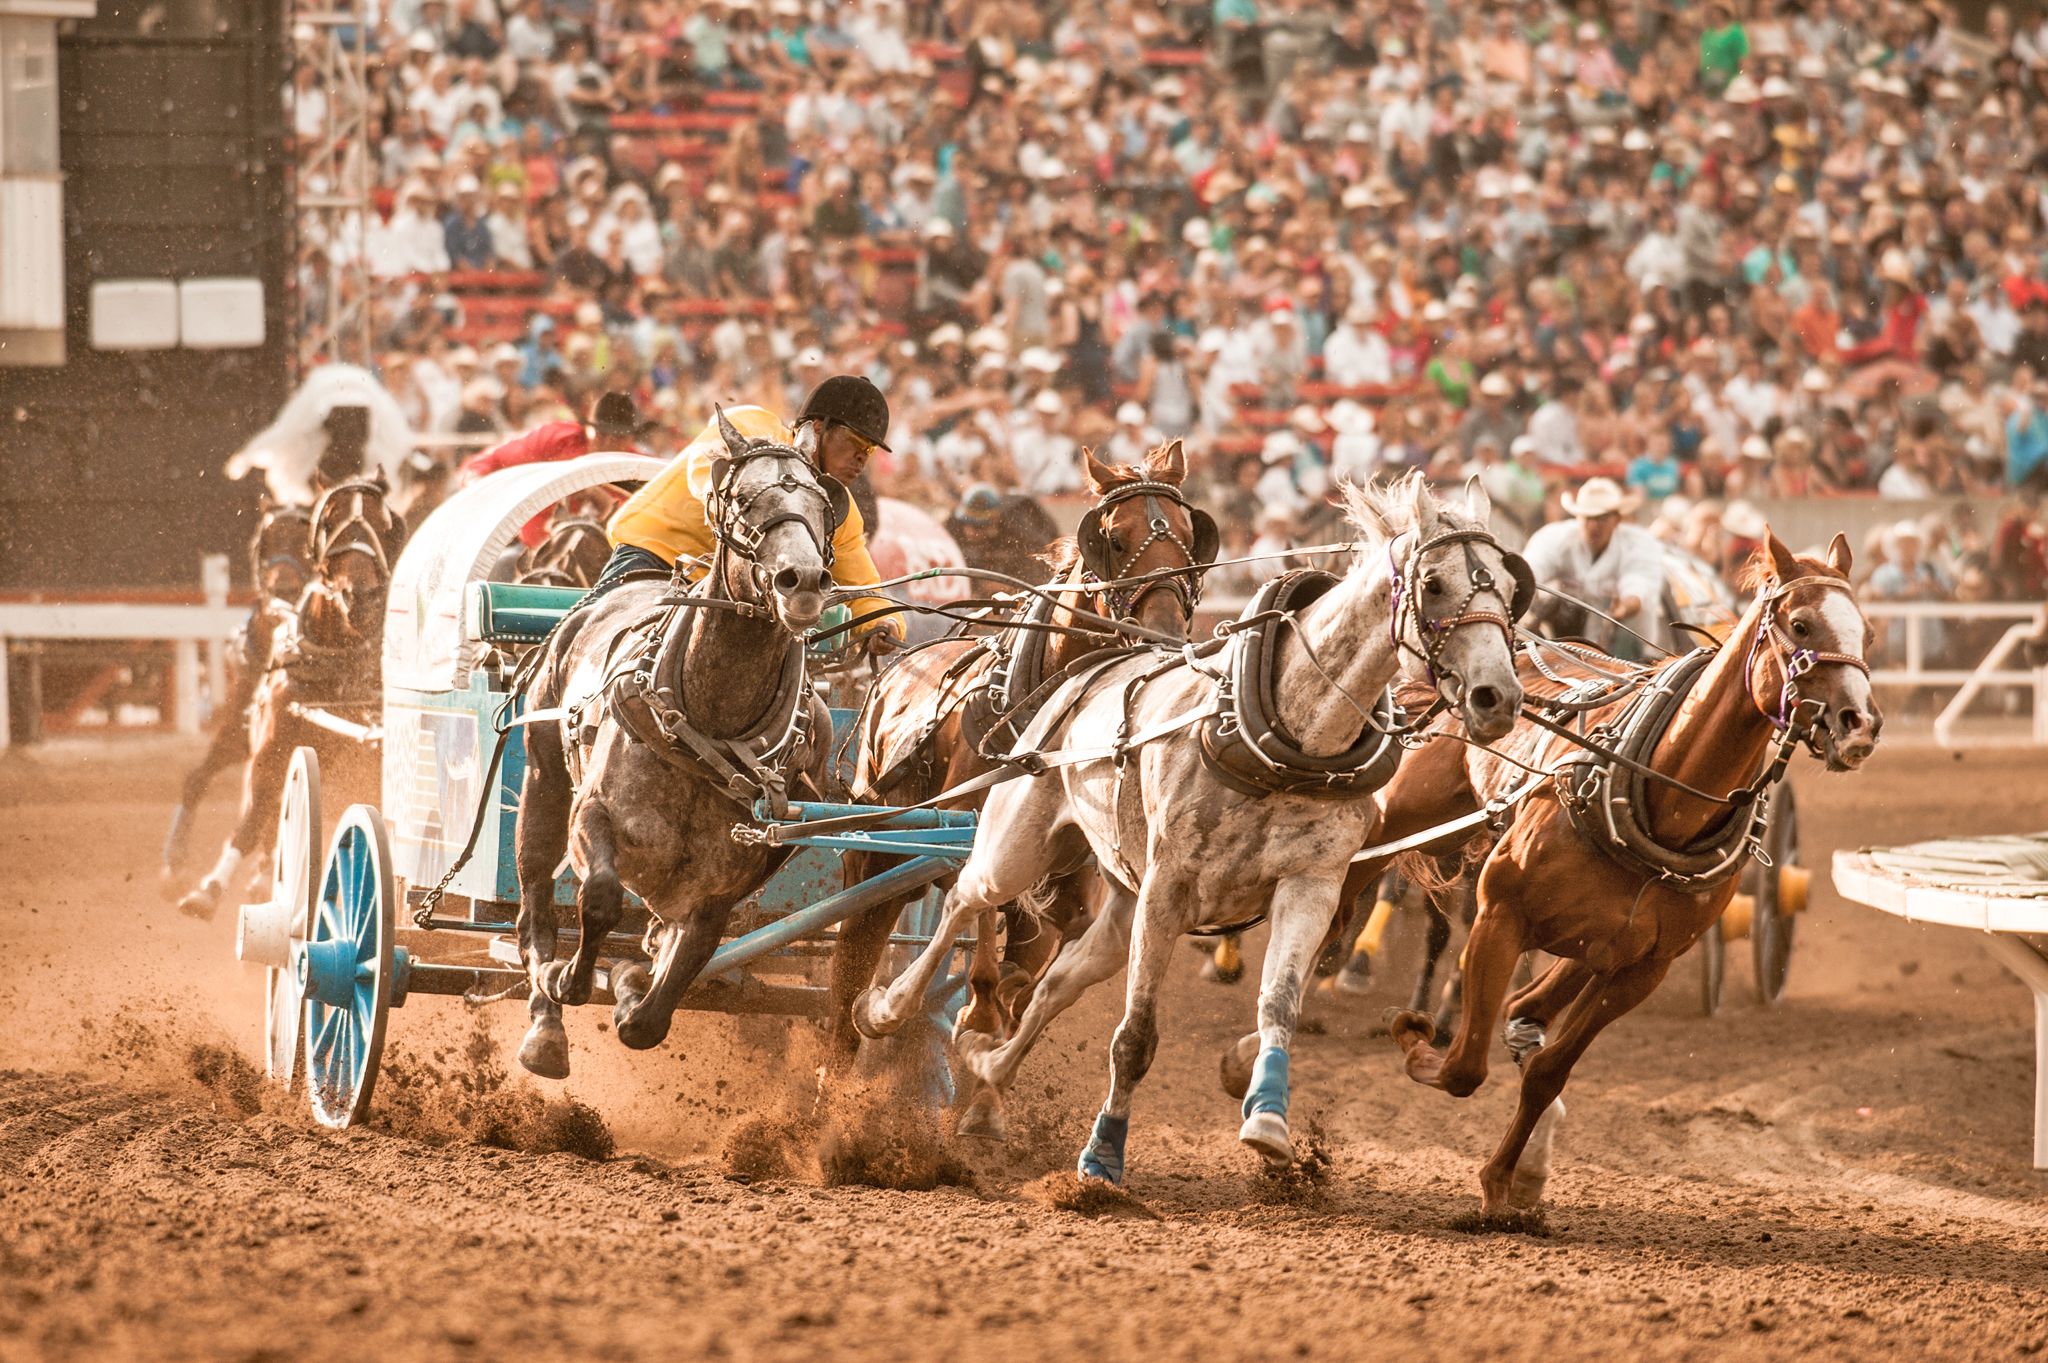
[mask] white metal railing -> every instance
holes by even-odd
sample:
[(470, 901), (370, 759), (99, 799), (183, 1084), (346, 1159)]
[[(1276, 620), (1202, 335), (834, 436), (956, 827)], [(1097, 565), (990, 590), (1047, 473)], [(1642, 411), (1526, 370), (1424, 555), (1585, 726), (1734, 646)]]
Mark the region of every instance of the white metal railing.
[(14, 640), (163, 641), (173, 643), (173, 724), (180, 733), (197, 733), (201, 725), (200, 703), (201, 645), (207, 645), (204, 664), (209, 694), (217, 700), (225, 691), (225, 644), (247, 619), (247, 609), (227, 605), (228, 563), (224, 555), (208, 555), (202, 566), (206, 604), (93, 603), (71, 602), (0, 603), (0, 751), (11, 745), (8, 646)]

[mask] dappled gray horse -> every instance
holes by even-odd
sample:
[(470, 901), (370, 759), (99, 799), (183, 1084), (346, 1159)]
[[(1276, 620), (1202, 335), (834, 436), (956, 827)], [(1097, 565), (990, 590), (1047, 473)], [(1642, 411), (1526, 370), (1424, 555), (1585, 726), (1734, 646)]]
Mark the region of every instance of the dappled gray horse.
[[(891, 1033), (911, 1017), (947, 945), (975, 912), (1025, 896), (1047, 877), (1092, 854), (1105, 874), (1109, 899), (1087, 932), (1054, 963), (1010, 1045), (1021, 1047), (1082, 989), (1129, 961), (1126, 1012), (1111, 1049), (1111, 1092), (1078, 1163), (1082, 1176), (1121, 1182), (1130, 1102), (1156, 1048), (1156, 999), (1174, 941), (1191, 930), (1234, 923), (1263, 911), (1273, 924), (1257, 1006), (1263, 1050), (1240, 1138), (1273, 1161), (1290, 1159), (1287, 1063), (1304, 981), (1337, 907), (1350, 859), (1378, 818), (1366, 794), (1399, 757), (1380, 698), (1405, 663), (1434, 683), (1480, 742), (1509, 729), (1522, 699), (1508, 642), (1517, 578), (1485, 527), (1488, 507), (1475, 486), (1466, 509), (1441, 506), (1417, 476), (1386, 492), (1348, 489), (1351, 516), (1365, 541), (1344, 578), (1321, 582), (1272, 634), (1275, 658), (1269, 684), (1258, 687), (1271, 730), (1290, 744), (1303, 771), (1329, 774), (1328, 788), (1256, 789), (1210, 764), (1219, 719), (1244, 712), (1220, 705), (1226, 673), (1168, 654), (1133, 657), (1075, 679), (1054, 696), (1018, 742), (1018, 750), (1054, 754), (1045, 774), (1001, 785), (992, 793), (930, 949), (885, 991), (871, 991), (856, 1002), (855, 1023), (871, 1035)], [(1008, 1081), (989, 1061), (992, 1037), (961, 1035), (962, 1056), (985, 1082)]]
[[(528, 764), (518, 817), (519, 942), (531, 985), (532, 1025), (518, 1054), (526, 1069), (546, 1077), (566, 1076), (569, 1056), (559, 1008), (589, 1000), (600, 954), (623, 913), (623, 890), (632, 889), (650, 910), (645, 946), (654, 966), (622, 966), (612, 977), (617, 1035), (629, 1048), (652, 1048), (666, 1036), (675, 1008), (721, 940), (732, 906), (761, 885), (788, 851), (736, 843), (728, 834), (762, 796), (777, 802), (793, 789), (820, 798), (831, 733), (828, 713), (805, 682), (802, 635), (823, 613), (834, 529), (846, 513), (847, 490), (815, 467), (814, 433), (806, 426), (796, 447), (743, 436), (719, 415), (727, 453), (691, 471), (718, 543), (706, 575), (687, 593), (668, 581), (629, 582), (566, 617), (549, 641), (529, 689)], [(554, 881), (565, 851), (579, 880), (580, 939), (571, 958), (558, 961)]]

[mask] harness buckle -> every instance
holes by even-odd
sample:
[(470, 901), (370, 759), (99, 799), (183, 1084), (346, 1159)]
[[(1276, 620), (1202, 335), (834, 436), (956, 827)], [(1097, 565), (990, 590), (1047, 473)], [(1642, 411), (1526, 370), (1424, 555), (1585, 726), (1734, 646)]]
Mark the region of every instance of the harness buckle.
[(1813, 650), (1795, 649), (1788, 654), (1786, 665), (1788, 678), (1795, 679), (1802, 678), (1813, 670), (1818, 664), (1818, 658)]

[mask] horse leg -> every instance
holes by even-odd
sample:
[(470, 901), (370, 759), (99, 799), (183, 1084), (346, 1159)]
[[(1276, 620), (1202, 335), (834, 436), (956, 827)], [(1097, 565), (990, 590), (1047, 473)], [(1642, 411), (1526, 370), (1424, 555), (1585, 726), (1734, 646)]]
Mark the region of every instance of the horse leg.
[[(846, 1072), (858, 1055), (861, 1035), (853, 1024), (852, 1006), (857, 994), (871, 986), (894, 927), (908, 900), (899, 896), (847, 917), (840, 925), (831, 959), (829, 985), (832, 1009), (829, 1031), (830, 1066), (838, 1073)], [(859, 885), (899, 861), (863, 852), (846, 852), (843, 860), (844, 884), (849, 888)]]
[(1427, 1007), (1436, 972), (1450, 939), (1450, 922), (1437, 901), (1437, 897), (1432, 894), (1426, 898), (1427, 923), (1424, 955), (1411, 996), (1409, 1008), (1419, 1013)]
[(1275, 886), (1270, 913), (1271, 932), (1263, 965), (1258, 1006), (1259, 1050), (1242, 1107), (1241, 1141), (1265, 1157), (1271, 1166), (1291, 1162), (1293, 1150), (1287, 1116), (1290, 1103), (1289, 1059), (1308, 973), (1336, 912), (1341, 883), (1333, 878), (1302, 875), (1285, 878)]
[(969, 992), (968, 1002), (956, 1021), (955, 1031), (996, 1032), (1003, 1026), (1003, 1015), (999, 1000), (1001, 980), (1001, 956), (994, 942), (997, 926), (1011, 917), (1013, 910), (982, 910), (976, 917), (975, 944), (970, 956), (967, 981)]
[(978, 1081), (973, 1106), (978, 1113), (993, 1109), (994, 1117), (977, 1119), (983, 1134), (1000, 1134), (1002, 1106), (1022, 1062), (1045, 1029), (1090, 988), (1116, 974), (1128, 960), (1134, 897), (1107, 881), (1109, 893), (1105, 904), (1081, 935), (1059, 952), (1028, 1002), (1011, 1035), (998, 1045), (987, 1033), (961, 1033), (955, 1040), (964, 1068)]
[(1403, 1011), (1392, 1020), (1391, 1032), (1406, 1054), (1406, 1073), (1418, 1082), (1441, 1088), (1456, 1097), (1466, 1097), (1484, 1082), (1493, 1020), (1497, 1018), (1518, 961), (1526, 947), (1524, 920), (1499, 895), (1486, 894), (1463, 954), (1463, 994), (1458, 1035), (1447, 1052), (1439, 1053), (1427, 1044), (1435, 1032), (1433, 1020), (1417, 1012)]
[(560, 1008), (541, 985), (543, 973), (555, 958), (559, 934), (554, 881), (568, 842), (573, 789), (556, 725), (537, 724), (526, 727), (525, 740), (528, 768), (520, 798), (515, 830), (516, 863), (520, 885), (520, 901), (516, 925), (521, 957), (528, 974), (530, 1026), (516, 1055), (522, 1067), (537, 1076), (561, 1080), (569, 1074), (568, 1046)]
[(854, 1002), (851, 1015), (860, 1033), (873, 1039), (894, 1034), (922, 1009), (929, 988), (964, 928), (983, 911), (1019, 899), (1045, 879), (1055, 866), (1058, 840), (1052, 833), (1065, 793), (1057, 781), (1040, 780), (998, 788), (982, 818), (973, 851), (946, 897), (940, 921), (930, 942), (908, 968), (885, 989), (867, 987)]
[(670, 910), (661, 915), (668, 920), (660, 930), (650, 983), (643, 968), (628, 968), (613, 982), (617, 1002), (613, 1022), (620, 1041), (633, 1050), (651, 1049), (665, 1039), (680, 1001), (717, 948), (731, 913), (730, 903), (714, 908), (698, 905), (680, 912)]
[(616, 869), (617, 846), (610, 813), (599, 801), (586, 799), (571, 818), (571, 857), (580, 879), (578, 899), (579, 935), (576, 950), (567, 962), (551, 959), (542, 964), (539, 976), (540, 989), (557, 1005), (574, 1006), (587, 1003), (592, 992), (596, 965), (610, 935), (623, 913), (624, 890)]
[(1382, 948), (1386, 930), (1405, 891), (1405, 885), (1398, 873), (1390, 870), (1381, 878), (1373, 907), (1352, 945), (1349, 956), (1338, 973), (1331, 987), (1337, 992), (1352, 994), (1368, 993), (1373, 961)]
[(1498, 1149), (1481, 1172), (1482, 1214), (1495, 1216), (1539, 1206), (1549, 1174), (1553, 1141), (1564, 1111), (1560, 1096), (1575, 1065), (1601, 1030), (1645, 1000), (1668, 972), (1669, 960), (1652, 958), (1602, 977), (1586, 972), (1577, 995), (1560, 1014), (1555, 1039), (1526, 1055), (1516, 1113)]
[(275, 836), (275, 823), (292, 746), (279, 741), (275, 726), (267, 726), (261, 738), (251, 734), (255, 745), (246, 769), (241, 806), (236, 825), (225, 842), (218, 860), (199, 885), (179, 901), (178, 912), (201, 919), (211, 919), (223, 894), (250, 853), (262, 851)]
[(162, 875), (167, 884), (183, 865), (189, 849), (190, 824), (207, 792), (220, 773), (233, 767), (249, 755), (249, 732), (246, 712), (238, 707), (226, 711), (213, 733), (206, 752), (200, 761), (185, 777), (178, 806), (174, 810), (162, 853)]
[(1076, 1162), (1080, 1178), (1123, 1183), (1129, 1115), (1135, 1091), (1152, 1064), (1157, 1042), (1156, 1003), (1181, 926), (1178, 909), (1191, 886), (1162, 872), (1155, 862), (1136, 897), (1133, 915), (1125, 1011), (1111, 1041), (1111, 1091)]

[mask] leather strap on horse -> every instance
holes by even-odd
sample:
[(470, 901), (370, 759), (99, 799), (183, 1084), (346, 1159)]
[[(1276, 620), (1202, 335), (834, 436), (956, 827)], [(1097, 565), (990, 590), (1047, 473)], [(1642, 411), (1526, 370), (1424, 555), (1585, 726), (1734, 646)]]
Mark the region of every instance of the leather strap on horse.
[(1279, 793), (1322, 799), (1352, 799), (1385, 785), (1398, 765), (1402, 750), (1393, 730), (1400, 724), (1389, 692), (1378, 696), (1359, 739), (1343, 753), (1325, 757), (1307, 754), (1280, 721), (1276, 687), (1278, 626), (1331, 589), (1341, 579), (1320, 570), (1301, 568), (1264, 583), (1247, 606), (1232, 639), (1226, 672), (1218, 684), (1218, 712), (1198, 731), (1203, 764), (1226, 788), (1257, 798)]
[[(1683, 847), (1669, 847), (1657, 841), (1646, 825), (1646, 781), (1656, 778), (1677, 786), (1683, 784), (1648, 767), (1645, 760), (1661, 739), (1692, 686), (1715, 657), (1715, 650), (1699, 649), (1665, 668), (1605, 732), (1614, 735), (1612, 752), (1572, 758), (1559, 766), (1559, 797), (1578, 832), (1627, 869), (1680, 889), (1699, 889), (1726, 878), (1752, 849), (1760, 826), (1764, 777), (1750, 787), (1721, 797), (1683, 789), (1731, 808), (1720, 825)], [(1780, 761), (1764, 774), (1783, 773)]]

